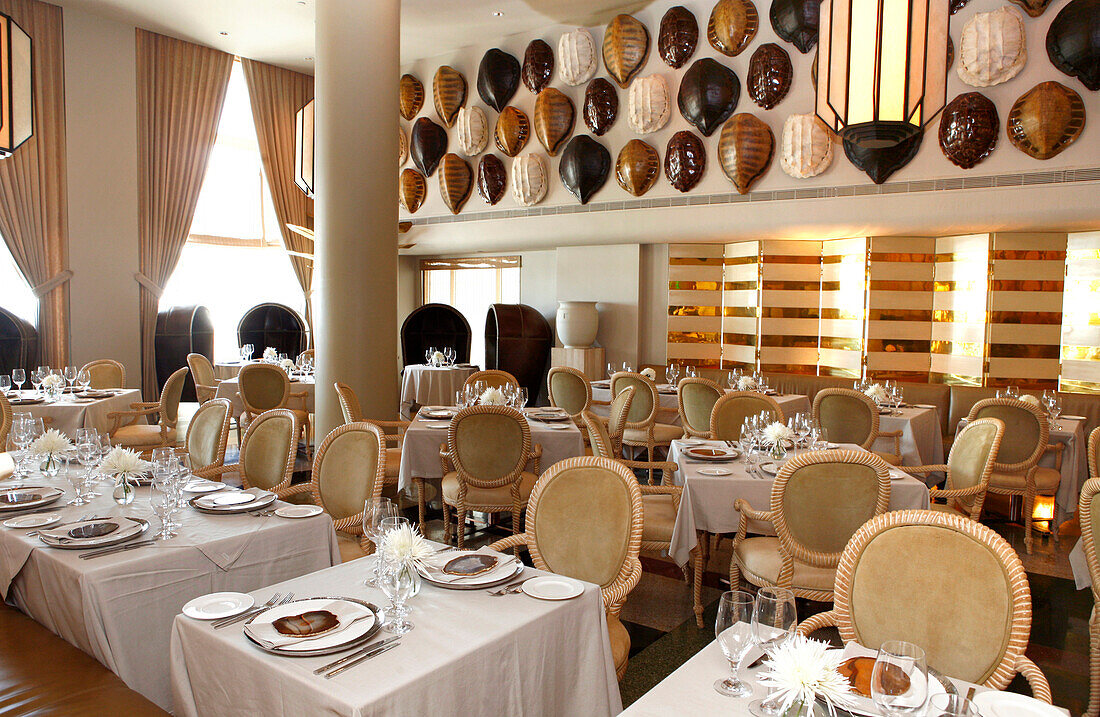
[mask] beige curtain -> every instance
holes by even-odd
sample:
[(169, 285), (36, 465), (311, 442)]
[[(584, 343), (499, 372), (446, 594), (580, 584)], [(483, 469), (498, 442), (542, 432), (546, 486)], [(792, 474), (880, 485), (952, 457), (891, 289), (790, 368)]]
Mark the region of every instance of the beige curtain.
[(158, 394), (154, 347), (159, 298), (178, 261), (187, 238), (215, 137), (233, 61), (232, 55), (137, 28), (136, 34), (137, 80), (139, 215), (139, 258), (140, 310), (142, 349), (142, 385), (146, 400), (154, 400)]
[(73, 275), (68, 269), (66, 146), (64, 102), (64, 67), (62, 13), (60, 7), (30, 0), (0, 0), (0, 11), (11, 16), (32, 39), (34, 122), (33, 135), (8, 158), (0, 160), (0, 231), (19, 269), (39, 299), (38, 326), (41, 361), (54, 366), (65, 366), (69, 358), (68, 279)]
[[(295, 123), (297, 111), (313, 98), (313, 77), (248, 59), (241, 60), (249, 90), (252, 110), (264, 168), (285, 247), (288, 251), (313, 255), (315, 246), (309, 239), (287, 228), (288, 223), (312, 229), (312, 201), (295, 185)], [(313, 265), (312, 260), (293, 254), (287, 254), (306, 298), (306, 318), (312, 340), (311, 293)]]

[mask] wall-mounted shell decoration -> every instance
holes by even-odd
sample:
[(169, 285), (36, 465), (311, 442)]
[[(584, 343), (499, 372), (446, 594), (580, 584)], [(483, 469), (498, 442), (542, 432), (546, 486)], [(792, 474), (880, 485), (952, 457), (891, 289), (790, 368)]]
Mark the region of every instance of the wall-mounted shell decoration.
[(1022, 8), (1030, 17), (1039, 17), (1050, 4), (1051, 0), (1009, 0)]
[(440, 160), (446, 152), (448, 144), (448, 136), (446, 130), (426, 117), (420, 117), (415, 122), (413, 126), (410, 143), (410, 154), (416, 166), (424, 176), (432, 176)]
[(870, 148), (843, 139), (844, 153), (854, 166), (864, 172), (877, 184), (883, 183), (894, 173), (910, 162), (919, 150), (923, 136), (921, 131), (896, 145), (885, 148)]
[(590, 33), (585, 28), (578, 28), (571, 32), (564, 33), (559, 40), (558, 47), (558, 55), (559, 75), (566, 84), (573, 86), (581, 85), (591, 79), (597, 68), (597, 53), (595, 41)]
[(824, 123), (813, 113), (789, 115), (784, 123), (781, 140), (780, 166), (785, 173), (794, 178), (803, 179), (819, 175), (830, 166), (833, 158), (833, 134)]
[(460, 149), (465, 154), (472, 157), (482, 152), (486, 147), (489, 135), (487, 118), (483, 110), (479, 106), (461, 108), (456, 119), (455, 128)]
[(764, 109), (772, 109), (787, 95), (793, 80), (793, 67), (788, 53), (776, 43), (766, 43), (759, 46), (751, 56), (746, 84), (748, 94), (758, 106)]
[(535, 39), (530, 42), (525, 51), (523, 64), (521, 70), (522, 81), (529, 91), (536, 94), (548, 85), (553, 74), (554, 64), (554, 56), (552, 48), (544, 41), (540, 39)]
[(523, 206), (530, 206), (538, 203), (546, 196), (548, 185), (548, 176), (545, 162), (538, 154), (529, 153), (513, 160), (511, 171), (511, 183), (513, 197), (517, 203)]
[(399, 126), (399, 153), (398, 157), (399, 161), (398, 166), (402, 168), (408, 159), (409, 153), (409, 147), (407, 135), (403, 129)]
[(794, 45), (804, 55), (817, 44), (819, 28), (819, 11), (821, 0), (772, 0), (769, 15), (772, 26), (778, 36)]
[(628, 122), (633, 131), (639, 134), (651, 133), (660, 130), (669, 120), (671, 103), (668, 86), (663, 76), (657, 74), (635, 80), (630, 87), (628, 97)]
[(448, 128), (453, 126), (458, 110), (466, 104), (467, 85), (464, 76), (452, 67), (444, 65), (438, 69), (433, 79), (433, 98), (436, 111), (439, 117)]
[(774, 137), (768, 125), (753, 115), (746, 113), (739, 113), (730, 118), (723, 126), (718, 145), (718, 156), (724, 172), (740, 194), (746, 194), (754, 183), (762, 176), (767, 169), (774, 152)]
[[(955, 58), (955, 53), (954, 44), (952, 38), (948, 34), (947, 41), (947, 57), (945, 69), (949, 71), (953, 65)], [(816, 63), (815, 65), (815, 86), (816, 84)], [(815, 64), (816, 62), (816, 53), (815, 55)]]
[(476, 84), (479, 95), (483, 101), (498, 112), (506, 106), (518, 89), (520, 78), (520, 63), (514, 56), (497, 48), (493, 48), (487, 51), (480, 62)]
[(626, 88), (630, 81), (645, 64), (649, 50), (649, 35), (644, 25), (634, 17), (626, 14), (619, 14), (611, 20), (606, 29), (604, 35), (602, 50), (604, 64), (608, 72), (621, 88)]
[(439, 187), (442, 198), (453, 214), (458, 214), (469, 197), (471, 193), (473, 182), (472, 171), (468, 163), (456, 154), (450, 152), (444, 156), (440, 165)]
[(665, 175), (672, 186), (681, 192), (688, 192), (697, 185), (705, 173), (706, 161), (706, 149), (701, 139), (692, 132), (684, 130), (676, 133), (671, 137), (667, 145), (664, 166)]
[(710, 15), (707, 28), (708, 41), (716, 50), (728, 56), (735, 56), (744, 50), (755, 36), (759, 26), (759, 17), (755, 5), (749, 0), (718, 0)]
[(1007, 134), (1013, 145), (1030, 156), (1042, 160), (1049, 159), (1057, 155), (1078, 138), (1085, 124), (1085, 107), (1079, 93), (1057, 82), (1047, 81), (1037, 85), (1019, 98), (1010, 111), (1007, 123)]
[(951, 15), (955, 14), (964, 7), (965, 7), (969, 0), (949, 0), (949, 11)]
[(572, 134), (575, 117), (575, 110), (572, 100), (556, 88), (548, 87), (539, 93), (535, 102), (533, 118), (535, 134), (551, 156), (555, 156), (563, 144)]
[(590, 82), (586, 89), (582, 112), (585, 124), (594, 135), (601, 136), (613, 125), (617, 116), (619, 102), (616, 89), (609, 81), (603, 78), (596, 78)]
[(406, 120), (412, 120), (419, 112), (423, 105), (425, 94), (424, 86), (417, 78), (410, 74), (403, 74), (400, 79), (399, 86), (399, 107), (401, 116)]
[(812, 62), (810, 75), (811, 79), (811, 83), (816, 93), (817, 88), (818, 68), (818, 64), (819, 52), (815, 51), (815, 55)]
[(1057, 14), (1049, 27), (1046, 38), (1046, 46), (1049, 59), (1056, 68), (1072, 77), (1076, 77), (1091, 91), (1100, 90), (1100, 0), (1071, 0)]
[(604, 185), (610, 172), (611, 164), (610, 152), (600, 143), (587, 135), (579, 135), (572, 138), (564, 150), (559, 165), (559, 176), (566, 189), (584, 205)]
[(477, 186), (479, 195), (490, 205), (495, 205), (503, 197), (507, 183), (507, 172), (502, 161), (495, 154), (486, 154), (479, 162), (477, 177)]
[(682, 77), (678, 92), (678, 105), (681, 115), (708, 137), (727, 119), (733, 114), (739, 99), (740, 83), (734, 72), (724, 65), (711, 58), (703, 58), (695, 61)]
[(509, 157), (515, 157), (526, 145), (530, 135), (530, 123), (526, 115), (514, 106), (509, 106), (504, 108), (499, 115), (496, 123), (494, 135), (497, 148)]
[(1022, 18), (1018, 12), (1008, 6), (1004, 6), (995, 11), (977, 14), (965, 25), (961, 36), (958, 63), (956, 73), (964, 83), (977, 87), (987, 87), (1005, 82), (1014, 77), (1021, 71), (1027, 59), (1026, 44), (1026, 33)]
[(634, 196), (641, 196), (654, 186), (660, 173), (660, 161), (657, 151), (650, 145), (640, 139), (630, 139), (620, 151), (616, 161), (616, 179), (620, 187)]
[(699, 30), (697, 21), (693, 13), (683, 6), (674, 6), (667, 11), (662, 18), (660, 25), (658, 39), (658, 53), (666, 64), (677, 69), (683, 66), (695, 52), (698, 42)]
[(399, 199), (402, 206), (410, 213), (415, 213), (423, 204), (426, 194), (426, 181), (423, 175), (415, 169), (407, 168), (401, 172), (399, 183)]
[(944, 155), (954, 164), (964, 169), (970, 169), (991, 153), (995, 146), (999, 130), (999, 117), (994, 103), (978, 92), (969, 92), (957, 96), (944, 108), (940, 120), (938, 138), (940, 147)]

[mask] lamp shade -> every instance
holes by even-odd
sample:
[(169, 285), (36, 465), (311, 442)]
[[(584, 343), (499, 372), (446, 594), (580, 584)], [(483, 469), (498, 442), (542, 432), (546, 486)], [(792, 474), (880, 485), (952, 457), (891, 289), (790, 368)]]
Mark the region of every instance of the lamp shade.
[(7, 157), (33, 134), (32, 61), (31, 40), (25, 31), (7, 15), (0, 14), (0, 157)]
[(820, 10), (819, 52), (816, 113), (827, 125), (846, 140), (872, 149), (892, 147), (920, 132), (945, 105), (949, 6), (942, 0), (823, 0)]
[(313, 197), (314, 193), (314, 118), (315, 100), (311, 100), (296, 113), (295, 144), (295, 184), (309, 197)]

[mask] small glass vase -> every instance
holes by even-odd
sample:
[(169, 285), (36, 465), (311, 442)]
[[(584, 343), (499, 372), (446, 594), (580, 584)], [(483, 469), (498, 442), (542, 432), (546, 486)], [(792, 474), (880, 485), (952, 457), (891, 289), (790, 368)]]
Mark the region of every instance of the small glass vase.
[(120, 505), (128, 505), (134, 502), (136, 494), (136, 489), (134, 484), (127, 475), (120, 475), (115, 477), (115, 486), (112, 493), (112, 496), (115, 502)]
[(49, 478), (55, 478), (58, 474), (61, 468), (61, 459), (53, 453), (45, 454), (44, 460), (40, 464), (40, 471)]
[(787, 455), (787, 449), (785, 441), (780, 440), (772, 444), (770, 448), (770, 457), (776, 461), (781, 461), (785, 459)]
[(422, 583), (420, 573), (410, 564), (383, 566), (378, 582), (384, 594), (390, 599), (390, 604), (385, 610), (388, 619), (382, 627), (388, 632), (398, 635), (405, 634), (413, 629), (413, 623), (408, 619), (409, 609), (406, 602), (419, 592)]
[(62, 386), (56, 386), (52, 387), (44, 386), (42, 388), (46, 403), (55, 403), (60, 400), (63, 393), (64, 387)]

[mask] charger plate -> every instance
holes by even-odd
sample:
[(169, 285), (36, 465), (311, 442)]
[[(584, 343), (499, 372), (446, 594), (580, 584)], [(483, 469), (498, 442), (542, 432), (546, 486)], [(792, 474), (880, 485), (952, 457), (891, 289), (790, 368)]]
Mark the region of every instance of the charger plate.
[(128, 520), (139, 525), (139, 529), (134, 532), (127, 532), (120, 526), (119, 530), (104, 536), (100, 539), (93, 539), (77, 542), (61, 542), (56, 539), (44, 534), (39, 534), (39, 540), (46, 545), (53, 548), (68, 550), (80, 550), (106, 547), (125, 543), (138, 538), (148, 531), (150, 523), (143, 519), (125, 516), (117, 519), (90, 520), (84, 522), (89, 523), (107, 522), (107, 520), (116, 521)]
[[(364, 631), (359, 632), (361, 625), (351, 625), (346, 632), (353, 635), (349, 640), (336, 645), (331, 644), (311, 649), (302, 649), (305, 644), (280, 647), (266, 647), (250, 636), (246, 630), (243, 634), (245, 638), (259, 649), (270, 654), (291, 657), (307, 657), (327, 655), (345, 651), (370, 641), (380, 631), (384, 618), (384, 613), (373, 603), (349, 597), (323, 597), (295, 600), (283, 605), (274, 606), (254, 615), (245, 622), (246, 627), (258, 618), (275, 610), (279, 616), (293, 615), (307, 610), (305, 603), (338, 600), (354, 603), (368, 609), (373, 614), (373, 624)], [(335, 635), (317, 638), (316, 642), (331, 641), (333, 637), (345, 637), (345, 630)], [(298, 649), (286, 649), (293, 646)]]

